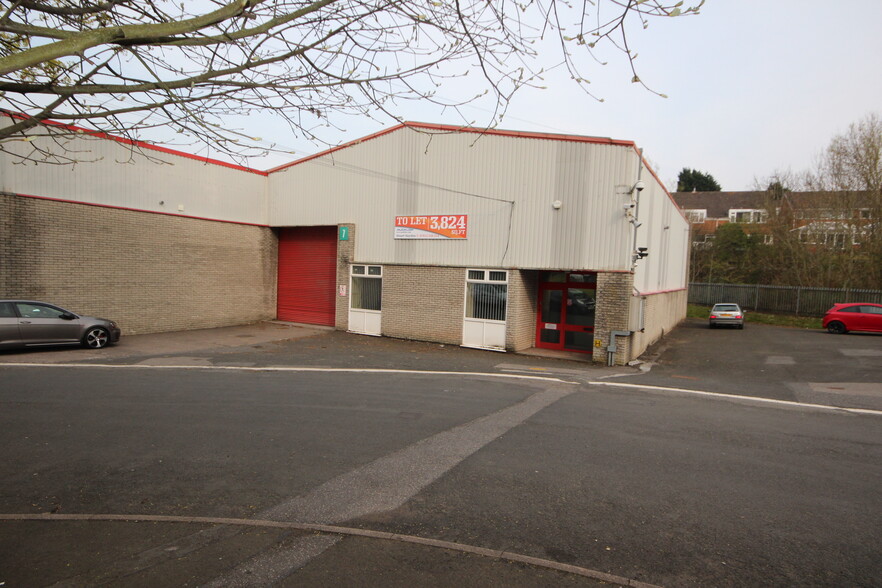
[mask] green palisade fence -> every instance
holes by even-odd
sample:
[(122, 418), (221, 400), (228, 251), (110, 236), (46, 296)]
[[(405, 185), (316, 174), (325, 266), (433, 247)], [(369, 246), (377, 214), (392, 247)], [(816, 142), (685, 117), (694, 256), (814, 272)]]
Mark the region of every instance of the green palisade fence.
[(845, 289), (732, 284), (690, 283), (688, 300), (691, 304), (710, 305), (720, 302), (736, 302), (743, 308), (774, 313), (787, 313), (808, 316), (821, 316), (836, 303), (853, 302), (866, 302), (882, 304), (882, 290)]

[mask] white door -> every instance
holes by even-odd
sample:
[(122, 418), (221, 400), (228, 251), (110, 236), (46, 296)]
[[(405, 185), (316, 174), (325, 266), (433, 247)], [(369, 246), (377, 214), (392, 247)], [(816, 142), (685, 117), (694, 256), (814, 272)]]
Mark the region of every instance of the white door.
[(350, 306), (348, 320), (348, 330), (352, 332), (377, 336), (381, 334), (382, 302), (382, 266), (351, 265), (350, 294)]
[(463, 321), (463, 346), (497, 350), (505, 350), (507, 293), (507, 271), (468, 269), (466, 279), (465, 302), (465, 315)]

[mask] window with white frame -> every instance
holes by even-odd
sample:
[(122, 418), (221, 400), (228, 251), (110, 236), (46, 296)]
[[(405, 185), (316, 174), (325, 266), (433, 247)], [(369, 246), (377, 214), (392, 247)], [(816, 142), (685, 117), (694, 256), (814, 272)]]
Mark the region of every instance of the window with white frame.
[(705, 222), (707, 215), (707, 209), (688, 209), (684, 211), (686, 216), (690, 223), (701, 223)]
[(729, 212), (729, 218), (730, 222), (741, 223), (764, 223), (766, 220), (767, 214), (765, 210), (759, 209), (731, 209)]
[(466, 318), (505, 321), (506, 317), (507, 289), (508, 271), (467, 269), (465, 312)]
[(380, 311), (382, 298), (382, 266), (364, 265), (351, 265), (351, 284), (350, 307), (355, 309)]

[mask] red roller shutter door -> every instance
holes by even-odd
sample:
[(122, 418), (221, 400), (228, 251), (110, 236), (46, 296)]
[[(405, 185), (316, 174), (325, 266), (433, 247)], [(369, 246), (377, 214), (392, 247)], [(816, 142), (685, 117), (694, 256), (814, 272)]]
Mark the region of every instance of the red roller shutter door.
[(279, 238), (277, 316), (279, 320), (320, 325), (335, 326), (336, 244), (336, 227), (282, 228)]

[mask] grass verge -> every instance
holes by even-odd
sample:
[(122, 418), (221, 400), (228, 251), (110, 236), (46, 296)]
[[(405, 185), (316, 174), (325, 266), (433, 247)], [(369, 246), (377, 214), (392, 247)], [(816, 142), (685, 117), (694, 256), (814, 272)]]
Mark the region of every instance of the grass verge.
[[(821, 329), (822, 319), (814, 317), (807, 317), (788, 315), (761, 313), (749, 310), (745, 312), (745, 322), (797, 328), (812, 329)], [(689, 304), (687, 307), (687, 318), (692, 318), (707, 319), (711, 308), (707, 306)]]

